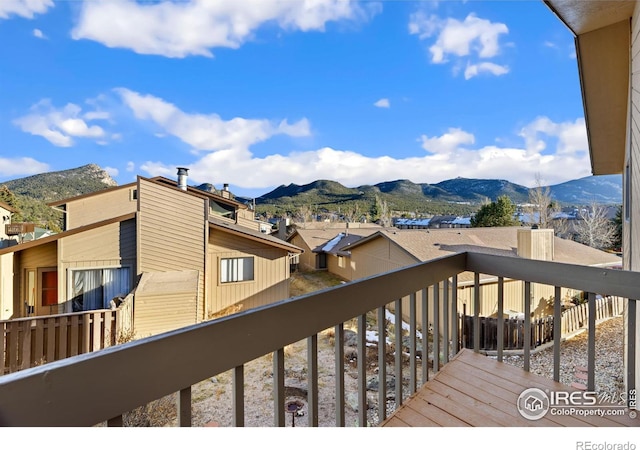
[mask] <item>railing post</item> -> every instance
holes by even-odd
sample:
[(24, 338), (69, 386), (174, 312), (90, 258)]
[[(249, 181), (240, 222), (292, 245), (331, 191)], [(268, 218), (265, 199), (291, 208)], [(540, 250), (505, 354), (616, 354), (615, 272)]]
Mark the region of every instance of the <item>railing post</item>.
[(428, 311), (428, 289), (423, 287), (422, 292), (422, 333), (423, 337), (422, 342), (422, 384), (429, 380), (428, 369), (428, 343), (429, 329), (428, 320), (429, 316)]
[(358, 419), (360, 427), (367, 427), (367, 393), (366, 386), (367, 382), (366, 375), (366, 316), (363, 315), (358, 316), (357, 325), (358, 329), (357, 334), (357, 351), (358, 355), (357, 359), (358, 377), (357, 383), (358, 389)]
[(553, 359), (554, 363), (553, 376), (554, 381), (559, 382), (560, 380), (560, 359), (561, 357), (560, 352), (562, 333), (562, 328), (561, 321), (562, 323), (561, 302), (561, 287), (557, 286), (556, 285), (554, 295), (554, 305), (553, 328)]
[(588, 330), (587, 353), (587, 368), (588, 370), (587, 387), (589, 391), (595, 391), (595, 351), (596, 325), (596, 301), (594, 292), (588, 292)]
[(498, 300), (497, 311), (497, 333), (496, 337), (497, 343), (497, 357), (498, 361), (503, 362), (504, 338), (504, 277), (499, 276), (498, 279), (498, 283), (497, 287), (498, 289), (497, 296), (498, 294), (497, 302)]
[[(637, 300), (633, 299), (627, 299), (627, 346), (626, 350), (627, 356), (627, 374), (626, 372), (628, 404), (631, 400), (629, 398), (629, 394), (636, 391), (636, 373), (635, 369), (636, 363), (636, 353), (637, 335), (636, 328)], [(638, 409), (638, 405), (636, 402), (633, 408)], [(635, 396), (637, 403), (637, 392)]]
[(285, 427), (285, 416), (284, 403), (285, 397), (284, 390), (284, 349), (280, 348), (273, 353), (273, 378), (274, 400), (274, 419), (276, 427)]
[(410, 364), (410, 385), (409, 387), (411, 396), (417, 391), (417, 383), (416, 378), (417, 374), (416, 361), (416, 322), (417, 324), (416, 315), (416, 296), (413, 292), (410, 296), (410, 332), (409, 336)]
[(525, 280), (524, 287), (524, 341), (523, 346), (524, 370), (528, 372), (530, 371), (530, 359), (531, 337), (531, 283)]
[(178, 413), (178, 427), (191, 427), (192, 423), (192, 405), (191, 386), (180, 390), (178, 396), (178, 403), (177, 407)]
[(395, 373), (395, 396), (396, 410), (403, 402), (403, 395), (402, 352), (402, 300), (400, 299), (395, 301), (395, 322), (394, 326), (395, 338), (395, 365), (394, 369)]
[(335, 370), (336, 384), (335, 388), (336, 408), (336, 427), (345, 427), (345, 407), (344, 390), (345, 386), (344, 379), (344, 323), (340, 323), (334, 327), (335, 343)]
[(449, 361), (449, 296), (449, 287), (450, 289), (449, 278), (445, 279), (443, 284), (444, 286), (443, 309), (442, 311), (443, 315), (443, 362), (446, 363)]
[(453, 351), (456, 355), (460, 349), (459, 344), (458, 329), (459, 331), (458, 312), (457, 304), (458, 302), (458, 290), (457, 275), (454, 275), (452, 281), (452, 294), (451, 311), (451, 327), (452, 335)]
[(387, 335), (386, 324), (386, 310), (384, 306), (378, 308), (377, 313), (378, 337), (378, 417), (380, 423), (387, 418), (386, 398), (386, 339)]
[(234, 368), (233, 373), (232, 385), (233, 389), (233, 423), (234, 427), (244, 427), (244, 366), (241, 365)]
[(473, 346), (474, 352), (478, 353), (480, 348), (480, 320), (479, 316), (480, 304), (480, 280), (479, 282), (480, 275), (477, 271), (474, 274), (474, 303), (473, 338)]
[(433, 307), (433, 370), (435, 374), (439, 371), (440, 353), (440, 294), (440, 284), (439, 282), (433, 285), (434, 294)]
[(307, 353), (308, 375), (307, 399), (308, 411), (308, 426), (313, 427), (318, 427), (318, 352), (317, 333), (307, 338)]

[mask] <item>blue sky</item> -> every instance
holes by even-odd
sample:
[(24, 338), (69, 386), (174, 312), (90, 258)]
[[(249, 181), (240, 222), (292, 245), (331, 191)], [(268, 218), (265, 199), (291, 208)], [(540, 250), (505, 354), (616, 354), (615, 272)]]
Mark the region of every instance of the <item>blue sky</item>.
[(95, 163), (106, 169), (121, 184), (135, 180), (136, 175), (175, 177), (177, 166), (189, 167), (189, 184), (209, 182), (219, 187), (228, 182), (234, 194), (256, 196), (283, 184), (332, 179), (350, 187), (399, 179), (428, 184), (456, 177), (503, 179), (533, 187), (537, 174), (546, 185), (591, 175), (573, 36), (541, 1), (383, 1), (349, 2), (338, 0), (221, 0), (166, 2), (102, 1), (0, 0), (0, 181)]

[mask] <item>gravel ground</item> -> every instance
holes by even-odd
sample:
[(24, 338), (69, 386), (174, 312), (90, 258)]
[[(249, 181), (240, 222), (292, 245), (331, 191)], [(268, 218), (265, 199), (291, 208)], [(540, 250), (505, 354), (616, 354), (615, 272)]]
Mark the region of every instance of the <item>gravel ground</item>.
[[(595, 391), (599, 393), (619, 396), (624, 393), (623, 364), (623, 318), (619, 316), (604, 321), (596, 325), (596, 344)], [(588, 334), (584, 331), (561, 343), (561, 359), (560, 382), (568, 385), (574, 382), (587, 383), (575, 377), (577, 367), (587, 367), (587, 342)], [(531, 355), (530, 372), (553, 379), (553, 347), (550, 346)], [(523, 358), (519, 356), (509, 356), (504, 358), (505, 362), (523, 368)]]
[[(615, 317), (597, 325), (596, 344), (596, 392), (619, 396), (623, 392), (622, 317)], [(245, 427), (274, 427), (272, 391), (272, 359), (269, 355), (245, 364)], [(193, 387), (193, 426), (232, 426), (232, 404), (231, 371), (203, 381)], [(324, 427), (335, 427), (335, 366), (332, 335), (330, 331), (319, 334), (318, 339), (319, 395), (319, 426)], [(306, 340), (290, 345), (285, 350), (285, 374), (286, 400), (300, 400), (304, 405), (299, 416), (294, 417), (286, 413), (286, 426), (292, 426), (307, 427), (306, 406)], [(575, 377), (575, 367), (587, 365), (586, 353), (587, 333), (582, 333), (563, 341), (561, 351), (561, 383), (568, 384), (578, 381)], [(345, 362), (345, 390), (346, 394), (345, 425), (351, 427), (358, 425), (357, 402), (357, 368), (355, 362)], [(553, 349), (551, 347), (531, 354), (531, 372), (549, 378), (553, 377)], [(377, 424), (377, 392), (369, 391), (368, 396), (370, 407), (368, 411), (368, 422), (372, 425)], [(505, 362), (522, 367), (522, 356), (505, 356)], [(388, 403), (388, 410), (393, 412), (394, 404), (392, 398)], [(393, 366), (387, 368), (387, 373), (392, 374)], [(388, 389), (388, 395), (393, 393), (393, 389)]]

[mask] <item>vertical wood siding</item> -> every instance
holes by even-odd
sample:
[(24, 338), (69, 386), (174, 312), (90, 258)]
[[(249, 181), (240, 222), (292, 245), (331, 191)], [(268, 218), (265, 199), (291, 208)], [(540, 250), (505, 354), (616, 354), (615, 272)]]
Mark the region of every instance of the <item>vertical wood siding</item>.
[(77, 200), (71, 200), (66, 204), (67, 212), (67, 229), (76, 228), (82, 226), (135, 212), (138, 203), (132, 199), (130, 191), (136, 187), (123, 187), (109, 191)]
[(193, 324), (203, 319), (205, 259), (206, 219), (205, 213), (206, 203), (204, 199), (190, 195), (182, 191), (154, 183), (143, 179), (139, 179), (138, 195), (139, 199), (138, 238), (138, 273), (189, 270), (197, 270), (200, 274), (197, 315), (193, 320)]
[[(25, 298), (26, 283), (25, 276), (25, 269), (33, 269), (53, 267), (57, 267), (57, 242), (51, 242), (46, 244), (24, 250), (20, 252), (20, 256), (15, 260), (19, 262), (14, 265), (15, 270), (14, 275), (14, 281), (19, 278), (19, 298), (16, 306), (21, 306)], [(49, 314), (56, 314), (61, 311), (50, 308)], [(14, 313), (19, 316), (20, 310), (15, 310)], [(38, 282), (36, 276), (36, 283)], [(36, 302), (38, 301), (36, 297)]]
[(14, 313), (13, 290), (13, 258), (14, 260), (13, 254), (0, 255), (0, 320), (7, 320), (12, 317)]
[(300, 270), (307, 270), (307, 271), (316, 269), (316, 254), (312, 252), (300, 235), (295, 235), (290, 241), (291, 244), (303, 249), (304, 251), (299, 257), (299, 264)]
[[(70, 299), (68, 292), (69, 269), (80, 269), (121, 267), (126, 266), (131, 268), (131, 287), (134, 283), (136, 256), (136, 221), (132, 219), (123, 222), (111, 224), (60, 239), (59, 244), (60, 261), (59, 280), (59, 303), (67, 303)], [(67, 304), (62, 312), (71, 312), (70, 305)]]
[[(209, 308), (208, 314), (211, 315), (233, 305), (247, 309), (275, 302), (289, 297), (289, 271), (288, 252), (248, 239), (215, 230), (210, 233), (208, 256), (208, 265), (210, 276), (210, 284), (208, 304)], [(221, 258), (234, 258), (237, 257), (254, 257), (254, 280), (234, 283), (221, 283), (219, 271)]]

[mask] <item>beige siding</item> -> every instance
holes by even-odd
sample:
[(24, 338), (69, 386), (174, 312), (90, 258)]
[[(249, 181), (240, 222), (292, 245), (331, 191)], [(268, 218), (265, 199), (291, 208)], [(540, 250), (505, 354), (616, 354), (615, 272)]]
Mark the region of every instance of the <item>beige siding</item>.
[(295, 235), (290, 241), (291, 244), (298, 247), (303, 249), (304, 251), (299, 257), (299, 266), (300, 270), (305, 271), (312, 271), (316, 269), (316, 260), (317, 254), (312, 252), (300, 235)]
[[(14, 313), (22, 315), (26, 288), (25, 269), (53, 268), (57, 268), (57, 242), (50, 243), (34, 247), (21, 251), (17, 259), (18, 263), (14, 265), (15, 270), (15, 274), (19, 279), (19, 298), (17, 299), (17, 306), (14, 302)], [(56, 314), (64, 311), (55, 307), (45, 307), (46, 311), (39, 307), (40, 303), (40, 298), (36, 297), (36, 314)], [(39, 287), (36, 283), (36, 292), (39, 292)], [(60, 281), (57, 288), (60, 289)], [(60, 302), (60, 293), (58, 297)]]
[(525, 228), (518, 230), (517, 237), (517, 252), (518, 256), (531, 259), (553, 261), (554, 239), (554, 231), (551, 229), (535, 229)]
[(132, 213), (136, 211), (137, 203), (133, 197), (131, 192), (136, 188), (135, 187), (124, 187), (107, 191), (96, 195), (90, 196), (76, 200), (70, 200), (66, 206), (66, 211), (67, 229), (71, 229), (108, 219)]
[(200, 274), (198, 297), (198, 321), (204, 317), (205, 262), (206, 240), (205, 231), (207, 227), (205, 214), (206, 200), (189, 194), (181, 190), (154, 183), (144, 179), (139, 179), (138, 195), (140, 204), (138, 216), (138, 273), (153, 272), (163, 272), (181, 270), (197, 270)]
[(196, 320), (197, 292), (191, 293), (157, 294), (148, 295), (142, 294), (135, 295), (135, 333), (137, 338), (142, 338), (194, 324)]
[[(212, 230), (208, 252), (210, 277), (209, 290), (209, 316), (234, 305), (242, 309), (247, 309), (275, 302), (289, 297), (289, 271), (288, 252), (245, 238), (216, 230)], [(234, 283), (221, 283), (219, 271), (221, 258), (254, 257), (254, 280)]]
[(10, 253), (4, 255), (0, 255), (0, 320), (7, 320), (13, 316), (14, 305), (13, 296), (13, 263), (14, 255)]
[(123, 222), (110, 224), (81, 233), (59, 239), (60, 258), (59, 289), (59, 297), (61, 304), (66, 298), (65, 312), (71, 312), (71, 305), (69, 301), (72, 295), (68, 294), (69, 270), (76, 269), (130, 267), (132, 276), (131, 287), (134, 283), (136, 258), (136, 221), (132, 219)]
[(410, 255), (396, 244), (386, 239), (379, 238), (351, 250), (351, 266), (353, 279), (358, 279), (377, 274), (382, 273), (419, 262), (418, 260)]
[(181, 271), (144, 273), (134, 295), (134, 322), (136, 338), (141, 338), (192, 325), (197, 321), (198, 289), (200, 275), (198, 271), (188, 271)]
[(327, 270), (332, 273), (346, 280), (353, 280), (353, 271), (351, 262), (351, 258), (346, 256), (340, 256), (327, 254)]

